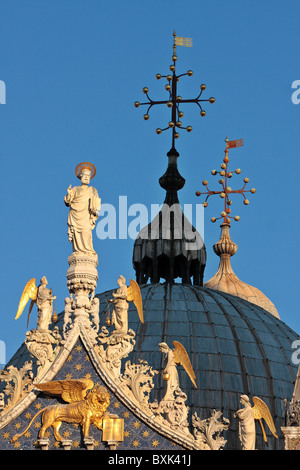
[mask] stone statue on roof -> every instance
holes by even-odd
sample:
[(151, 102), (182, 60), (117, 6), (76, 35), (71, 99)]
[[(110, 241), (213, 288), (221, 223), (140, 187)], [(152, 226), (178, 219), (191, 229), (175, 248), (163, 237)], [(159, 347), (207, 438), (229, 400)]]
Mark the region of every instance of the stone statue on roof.
[(70, 184), (67, 190), (67, 193), (64, 199), (66, 206), (70, 207), (68, 218), (68, 230), (69, 240), (72, 244), (73, 249), (73, 253), (84, 254), (89, 254), (96, 255), (93, 246), (92, 235), (92, 231), (94, 228), (100, 211), (101, 201), (95, 188), (89, 185), (91, 179), (95, 176), (96, 172), (95, 166), (88, 162), (78, 164), (75, 170), (75, 174), (81, 181), (81, 186), (76, 186), (72, 188)]

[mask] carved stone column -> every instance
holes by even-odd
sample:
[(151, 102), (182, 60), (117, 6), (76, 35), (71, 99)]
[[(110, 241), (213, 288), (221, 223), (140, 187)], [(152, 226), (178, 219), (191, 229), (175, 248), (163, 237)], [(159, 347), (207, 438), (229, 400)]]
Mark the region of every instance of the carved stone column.
[(91, 306), (91, 298), (94, 294), (97, 285), (98, 275), (97, 269), (98, 263), (98, 255), (73, 253), (68, 259), (69, 266), (70, 266), (67, 272), (67, 284), (70, 294), (74, 294), (74, 317), (80, 316), (89, 317), (87, 310), (89, 310)]
[(285, 450), (300, 450), (300, 428), (298, 425), (297, 427), (293, 426), (289, 426), (287, 427), (281, 427), (281, 430), (284, 436), (285, 442)]

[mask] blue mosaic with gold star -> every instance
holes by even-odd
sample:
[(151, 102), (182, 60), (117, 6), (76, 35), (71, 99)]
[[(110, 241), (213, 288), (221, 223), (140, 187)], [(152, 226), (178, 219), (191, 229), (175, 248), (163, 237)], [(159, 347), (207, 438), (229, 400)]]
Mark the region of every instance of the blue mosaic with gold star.
[[(99, 377), (93, 366), (80, 338), (62, 368), (53, 380), (68, 380), (73, 379), (88, 378), (106, 387), (110, 394), (110, 404), (108, 411), (124, 419), (124, 441), (117, 444), (117, 450), (179, 450), (183, 448), (173, 443), (153, 430), (138, 418), (111, 393), (108, 387), (102, 381)], [(54, 404), (61, 400), (40, 393), (35, 401), (18, 417), (0, 431), (0, 449), (13, 450), (29, 450), (40, 449), (38, 442), (38, 434), (41, 427), (41, 414), (34, 420), (30, 428), (15, 442), (11, 443), (11, 438), (16, 434), (22, 433), (36, 413), (44, 407)], [(64, 439), (68, 439), (72, 441), (72, 450), (85, 450), (81, 426), (77, 424), (67, 423), (63, 422), (60, 429), (60, 433)], [(94, 438), (94, 450), (109, 450), (107, 443), (102, 441), (102, 431), (91, 424), (90, 428), (89, 435)], [(49, 438), (49, 450), (58, 450), (63, 448), (60, 442), (56, 441), (53, 434), (52, 427), (45, 432), (45, 437)]]

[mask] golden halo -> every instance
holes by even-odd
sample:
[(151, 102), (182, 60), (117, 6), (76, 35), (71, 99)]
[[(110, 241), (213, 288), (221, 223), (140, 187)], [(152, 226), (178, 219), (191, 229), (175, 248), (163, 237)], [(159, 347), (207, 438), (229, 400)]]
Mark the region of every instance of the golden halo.
[(87, 169), (90, 170), (91, 174), (91, 179), (95, 176), (96, 172), (96, 168), (95, 167), (92, 163), (88, 162), (82, 162), (77, 165), (75, 169), (75, 173), (78, 179), (79, 178), (80, 180), (80, 175), (83, 169)]

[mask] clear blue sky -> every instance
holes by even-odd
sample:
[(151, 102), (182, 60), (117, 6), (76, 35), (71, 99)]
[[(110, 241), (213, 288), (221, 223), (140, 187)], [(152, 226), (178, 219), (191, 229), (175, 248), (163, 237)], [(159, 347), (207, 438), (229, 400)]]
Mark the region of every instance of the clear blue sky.
[[(244, 281), (262, 290), (275, 304), (283, 321), (299, 333), (299, 253), (297, 247), (299, 236), (299, 140), (300, 106), (291, 103), (292, 81), (300, 79), (299, 23), (300, 5), (299, 0), (226, 0), (172, 0), (132, 1), (72, 0), (16, 0), (1, 3), (0, 56), (0, 79), (6, 83), (6, 105), (0, 105), (1, 138), (0, 143), (1, 167), (1, 311), (0, 340), (6, 342), (7, 362), (25, 339), (28, 307), (19, 320), (14, 320), (20, 296), (27, 281), (32, 277), (39, 279), (45, 274), (55, 295), (57, 312), (62, 311), (68, 291), (66, 284), (67, 259), (71, 251), (67, 235), (67, 209), (62, 201), (68, 186), (78, 184), (73, 170), (79, 162), (89, 160), (97, 166), (97, 174), (93, 182), (104, 202), (118, 206), (119, 196), (128, 196), (128, 205), (142, 203), (148, 206), (164, 201), (164, 192), (157, 182), (167, 167), (166, 154), (170, 147), (170, 134), (155, 135), (155, 128), (165, 126), (170, 118), (167, 108), (152, 110), (149, 122), (142, 120), (143, 110), (133, 108), (134, 101), (143, 99), (142, 87), (147, 85), (153, 98), (167, 97), (163, 83), (155, 80), (155, 73), (167, 74), (171, 62), (173, 29), (180, 36), (193, 38), (193, 48), (178, 48), (178, 72), (195, 71), (193, 76), (179, 82), (180, 94), (195, 98), (201, 83), (208, 85), (205, 97), (215, 96), (216, 104), (206, 106), (207, 117), (201, 118), (196, 107), (186, 108), (184, 123), (193, 125), (193, 133), (182, 133), (178, 141), (179, 169), (187, 183), (179, 195), (181, 203), (198, 203), (195, 193), (204, 178), (215, 183), (210, 170), (219, 167), (224, 155), (224, 140), (227, 134), (230, 139), (244, 138), (245, 146), (230, 153), (233, 168), (241, 168), (257, 191), (246, 208), (237, 197), (232, 207), (241, 217), (240, 222), (232, 224), (231, 237), (240, 247), (232, 262), (236, 274)], [(133, 240), (99, 240), (94, 236), (94, 245), (99, 257), (99, 280), (97, 292), (115, 288), (117, 277), (122, 273), (128, 280), (135, 275), (132, 266)], [(205, 238), (208, 254), (205, 281), (216, 272), (219, 261), (211, 248), (220, 236), (220, 227), (209, 220), (222, 209), (219, 199), (205, 210)], [(36, 308), (29, 327), (36, 327)], [(231, 182), (238, 187), (242, 178), (237, 176)]]

